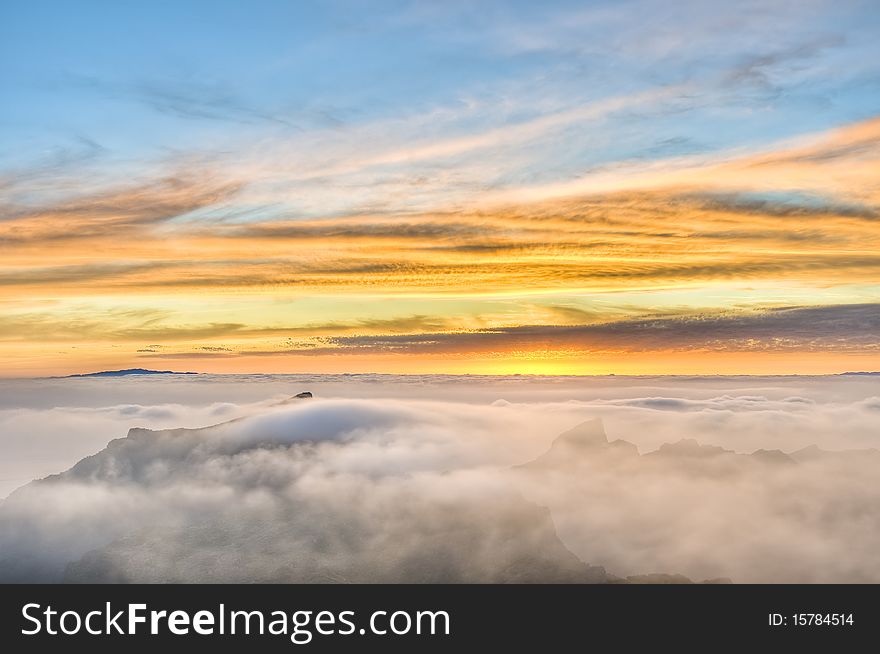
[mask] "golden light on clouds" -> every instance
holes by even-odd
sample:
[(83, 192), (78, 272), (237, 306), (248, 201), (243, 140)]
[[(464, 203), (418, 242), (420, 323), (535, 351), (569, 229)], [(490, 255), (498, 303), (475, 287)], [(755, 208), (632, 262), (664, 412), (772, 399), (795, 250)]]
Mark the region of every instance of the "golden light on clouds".
[[(875, 119), (754, 153), (624, 166), (563, 185), (512, 192), (504, 203), (489, 191), (456, 208), (384, 210), (319, 218), (272, 212), (262, 219), (197, 220), (200, 211), (248, 212), (245, 190), (253, 179), (229, 179), (201, 169), (109, 189), (88, 188), (54, 204), (8, 203), (0, 227), (0, 358), (6, 370), (24, 374), (73, 371), (86, 366), (169, 365), (219, 371), (363, 370), (534, 373), (821, 371), (877, 365), (875, 292), (880, 278), (880, 122)], [(753, 289), (748, 298), (731, 305), (731, 288)], [(844, 307), (830, 316), (809, 313), (824, 306)], [(789, 306), (784, 322), (773, 311)], [(677, 303), (657, 298), (677, 292)], [(785, 297), (809, 297), (792, 304)]]

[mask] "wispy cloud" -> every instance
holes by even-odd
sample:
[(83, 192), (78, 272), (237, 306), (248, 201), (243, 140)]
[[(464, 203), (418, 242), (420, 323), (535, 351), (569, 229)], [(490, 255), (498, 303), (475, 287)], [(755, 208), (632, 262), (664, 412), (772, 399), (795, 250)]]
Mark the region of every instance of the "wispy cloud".
[(290, 128), (296, 128), (292, 121), (279, 112), (269, 112), (251, 105), (228, 85), (218, 80), (207, 80), (194, 75), (178, 75), (147, 79), (114, 81), (80, 74), (67, 76), (64, 83), (84, 90), (118, 99), (142, 103), (155, 111), (198, 122), (206, 120), (248, 124), (268, 123)]
[[(656, 316), (578, 324), (559, 325), (547, 324), (472, 329), (468, 331), (438, 331), (418, 333), (417, 328), (433, 325), (431, 321), (418, 317), (408, 320), (361, 325), (359, 329), (368, 333), (348, 335), (332, 335), (340, 330), (338, 325), (313, 326), (307, 330), (287, 330), (290, 335), (308, 331), (328, 334), (312, 338), (290, 339), (279, 348), (268, 350), (242, 348), (237, 353), (242, 356), (271, 356), (292, 355), (323, 356), (337, 354), (471, 355), (560, 352), (570, 356), (604, 353), (632, 353), (690, 351), (739, 352), (880, 352), (880, 304), (811, 307), (781, 307), (762, 310), (731, 312), (710, 312)], [(199, 352), (175, 351), (148, 356), (152, 358), (184, 359)], [(392, 325), (405, 333), (374, 333)], [(433, 324), (451, 328), (450, 323), (437, 319)], [(570, 311), (562, 311), (566, 318), (577, 317)], [(347, 326), (341, 331), (358, 331)]]
[[(345, 343), (310, 343), (312, 337), (348, 338), (458, 333), (489, 340), (491, 330), (550, 329), (617, 321), (614, 294), (644, 293), (633, 321), (664, 314), (670, 290), (691, 295), (677, 313), (792, 305), (811, 292), (816, 303), (839, 307), (866, 301), (880, 283), (880, 188), (880, 123), (868, 89), (877, 76), (873, 6), (826, 2), (747, 2), (728, 7), (635, 0), (586, 6), (413, 6), (354, 18), (344, 26), (304, 16), (304, 36), (291, 40), (264, 28), (266, 60), (245, 51), (233, 62), (213, 26), (196, 26), (206, 43), (222, 44), (207, 67), (199, 56), (135, 66), (96, 66), (72, 53), (63, 70), (44, 71), (23, 97), (40, 98), (46, 115), (55, 115), (53, 93), (68, 100), (71, 123), (35, 132), (0, 164), (0, 303), (9, 308), (0, 329), (14, 361), (32, 360), (29, 328), (66, 352), (87, 336), (104, 345), (161, 343), (170, 349), (136, 354), (174, 356), (201, 346), (200, 355), (282, 350), (285, 332), (316, 354)], [(158, 323), (108, 315), (107, 307), (132, 304), (167, 311)], [(351, 301), (345, 309), (315, 306), (330, 299)], [(80, 119), (107, 114), (107, 126)], [(511, 312), (493, 305), (502, 299), (518, 306)], [(192, 44), (168, 33), (183, 53)], [(727, 305), (734, 286), (740, 305)]]

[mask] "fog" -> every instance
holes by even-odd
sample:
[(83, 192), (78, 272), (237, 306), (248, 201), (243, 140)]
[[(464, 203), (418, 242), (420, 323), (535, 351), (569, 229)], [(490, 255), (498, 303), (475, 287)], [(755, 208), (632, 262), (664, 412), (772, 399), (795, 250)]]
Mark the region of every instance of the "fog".
[[(880, 378), (869, 376), (734, 378), (546, 378), (404, 377), (358, 376), (220, 376), (0, 381), (0, 441), (6, 490), (51, 473), (65, 473), (22, 487), (0, 504), (0, 581), (432, 581), (465, 582), (548, 581), (605, 582), (654, 573), (685, 575), (695, 581), (725, 577), (737, 582), (880, 582), (880, 520), (875, 509), (880, 501)], [(314, 399), (288, 399), (303, 389), (314, 392)]]

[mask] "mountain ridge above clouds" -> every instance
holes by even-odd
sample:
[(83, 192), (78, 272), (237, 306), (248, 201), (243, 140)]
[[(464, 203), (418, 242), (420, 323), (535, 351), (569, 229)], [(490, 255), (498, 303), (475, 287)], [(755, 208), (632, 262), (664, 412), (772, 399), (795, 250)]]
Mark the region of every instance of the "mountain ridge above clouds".
[[(419, 511), (392, 506), (384, 516), (350, 534), (350, 526), (364, 516), (359, 512), (335, 516), (336, 502), (311, 504), (306, 497), (283, 507), (257, 506), (256, 513), (241, 520), (241, 513), (254, 506), (253, 495), (291, 492), (285, 478), (249, 480), (247, 474), (233, 478), (223, 494), (223, 506), (201, 501), (197, 517), (187, 511), (171, 520), (163, 520), (161, 505), (175, 495), (207, 492), (207, 482), (196, 489), (180, 480), (190, 473), (205, 471), (193, 461), (201, 456), (214, 476), (218, 467), (247, 465), (240, 458), (261, 457), (258, 473), (267, 474), (265, 456), (293, 456), (300, 464), (330, 442), (287, 434), (281, 440), (267, 428), (265, 441), (251, 439), (246, 431), (232, 435), (223, 432), (248, 422), (244, 418), (205, 428), (157, 430), (132, 428), (126, 437), (111, 441), (103, 450), (78, 462), (67, 471), (26, 485), (0, 505), (0, 519), (7, 542), (0, 560), (0, 576), (6, 581), (130, 582), (152, 581), (327, 582), (474, 582), (628, 583), (627, 579), (608, 574), (603, 567), (586, 564), (568, 550), (558, 538), (549, 510), (523, 500), (513, 489), (499, 485), (477, 499), (471, 495), (451, 504), (442, 500), (446, 491), (404, 484), (400, 490), (410, 491), (408, 501), (419, 506)], [(28, 533), (44, 531), (25, 511), (31, 503), (39, 504), (48, 497), (68, 497), (92, 493), (92, 507), (84, 506), (87, 523), (71, 525), (80, 535), (62, 551), (41, 551), (36, 539), (27, 547)], [(119, 506), (107, 514), (102, 510), (117, 503), (130, 510), (154, 495), (162, 496), (158, 508), (130, 524), (113, 523)], [(638, 583), (686, 583), (690, 580), (680, 575), (656, 574), (638, 577)], [(240, 503), (239, 522), (229, 527), (229, 504)], [(313, 521), (290, 519), (298, 511), (305, 511)], [(343, 438), (331, 447), (358, 445)], [(393, 544), (409, 538), (414, 541), (396, 549)], [(9, 535), (17, 532), (18, 542), (9, 547)], [(297, 472), (308, 477), (308, 465)], [(407, 528), (394, 526), (401, 519)], [(428, 512), (430, 521), (418, 518)], [(18, 557), (7, 554), (18, 549)]]
[[(806, 447), (801, 453), (743, 454), (684, 438), (643, 455), (625, 439), (609, 441), (601, 418), (584, 422), (561, 433), (544, 453), (510, 469), (474, 457), (467, 441), (441, 417), (406, 404), (339, 400), (307, 401), (291, 397), (265, 413), (198, 429), (133, 430), (64, 472), (24, 486), (0, 504), (0, 578), (5, 581), (132, 582), (192, 581), (275, 582), (464, 582), (685, 583), (694, 577), (711, 581), (742, 580), (742, 568), (705, 553), (690, 555), (699, 565), (669, 549), (668, 525), (645, 514), (626, 494), (643, 487), (665, 502), (663, 486), (723, 484), (772, 472), (832, 463), (847, 467), (853, 458)], [(649, 535), (655, 551), (646, 555), (638, 542)], [(659, 568), (689, 574), (643, 574)], [(622, 491), (614, 486), (623, 480), (632, 488)]]
[[(333, 480), (316, 469), (359, 441), (327, 430), (319, 440), (294, 431), (314, 424), (314, 416), (279, 422), (280, 413), (256, 425), (266, 439), (256, 438), (246, 419), (199, 429), (150, 430), (135, 428), (64, 472), (32, 483), (16, 491), (0, 506), (3, 540), (0, 574), (4, 581), (103, 581), (368, 582), (536, 582), (604, 583), (611, 580), (602, 567), (586, 565), (565, 548), (557, 538), (548, 511), (528, 503), (505, 488), (491, 488), (476, 502), (444, 502), (430, 477), (420, 484), (392, 475), (389, 482), (401, 491), (387, 498), (385, 488), (365, 486), (352, 495), (351, 488), (316, 496), (295, 489), (304, 478), (325, 483)], [(68, 514), (72, 538), (42, 541), (53, 520), (40, 521), (39, 508), (49, 496), (61, 499), (85, 495), (86, 504), (70, 507), (82, 520)], [(376, 502), (350, 509), (350, 500), (373, 488)], [(173, 501), (193, 504), (167, 518)], [(138, 520), (127, 520), (121, 515), (132, 509), (142, 512)], [(301, 414), (303, 405), (297, 401), (292, 408)], [(333, 450), (321, 458), (321, 448)], [(419, 519), (430, 511), (432, 519)]]
[[(747, 582), (853, 583), (879, 581), (880, 567), (869, 550), (876, 547), (876, 532), (867, 525), (878, 522), (874, 508), (879, 497), (874, 480), (880, 471), (880, 449), (825, 451), (814, 445), (788, 453), (763, 448), (745, 454), (685, 437), (641, 455), (631, 442), (607, 439), (601, 418), (581, 423), (555, 439), (546, 452), (515, 468), (525, 497), (550, 508), (562, 541), (579, 556), (588, 551), (594, 559), (614, 569), (649, 567), (661, 549), (666, 569), (684, 569), (691, 575), (720, 575)], [(624, 535), (643, 541), (629, 551), (622, 545)], [(584, 522), (585, 505), (592, 504), (598, 517)], [(853, 558), (843, 561), (825, 552), (848, 551)], [(620, 517), (629, 514), (637, 530)], [(867, 542), (851, 545), (858, 536)]]
[(814, 444), (790, 453), (777, 449), (758, 449), (750, 453), (741, 453), (715, 445), (701, 444), (696, 438), (683, 438), (674, 442), (661, 444), (658, 449), (642, 454), (634, 443), (621, 439), (608, 439), (602, 418), (594, 418), (583, 422), (560, 434), (552, 443), (548, 450), (531, 461), (515, 466), (521, 468), (574, 465), (578, 463), (581, 455), (600, 454), (631, 458), (638, 457), (648, 460), (675, 459), (708, 459), (718, 457), (727, 457), (773, 464), (792, 464), (801, 461), (852, 456), (875, 456), (880, 458), (880, 450), (874, 449), (831, 451), (822, 449)]
[(154, 370), (138, 368), (113, 370), (74, 374), (62, 377), (59, 379), (82, 378), (105, 377), (116, 377), (142, 375), (196, 375), (201, 373), (182, 371), (158, 370)]

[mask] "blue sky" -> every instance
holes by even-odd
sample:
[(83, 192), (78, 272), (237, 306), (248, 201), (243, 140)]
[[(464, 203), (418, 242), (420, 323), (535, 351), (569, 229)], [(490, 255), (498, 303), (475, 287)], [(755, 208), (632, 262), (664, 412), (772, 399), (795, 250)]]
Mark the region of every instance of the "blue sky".
[(0, 14), (0, 366), (32, 373), (165, 365), (163, 356), (188, 368), (247, 371), (336, 370), (542, 372), (834, 371), (877, 366), (880, 247), (880, 5), (874, 0), (798, 0), (566, 2), (58, 2), (6, 0)]
[(876, 34), (880, 31), (880, 9), (871, 2), (710, 3), (612, 2), (549, 3), (307, 2), (35, 2), (5, 2), (2, 11), (2, 165), (5, 170), (82, 158), (109, 165), (154, 160), (183, 151), (226, 151), (255, 138), (292, 138), (310, 132), (447, 112), (433, 127), (443, 136), (468, 134), (495, 125), (512, 124), (600, 99), (665, 86), (683, 86), (675, 102), (623, 112), (607, 122), (598, 140), (567, 133), (529, 153), (528, 160), (490, 181), (502, 184), (561, 178), (609, 161), (692, 153), (757, 144), (867, 118), (876, 111), (880, 77)]

